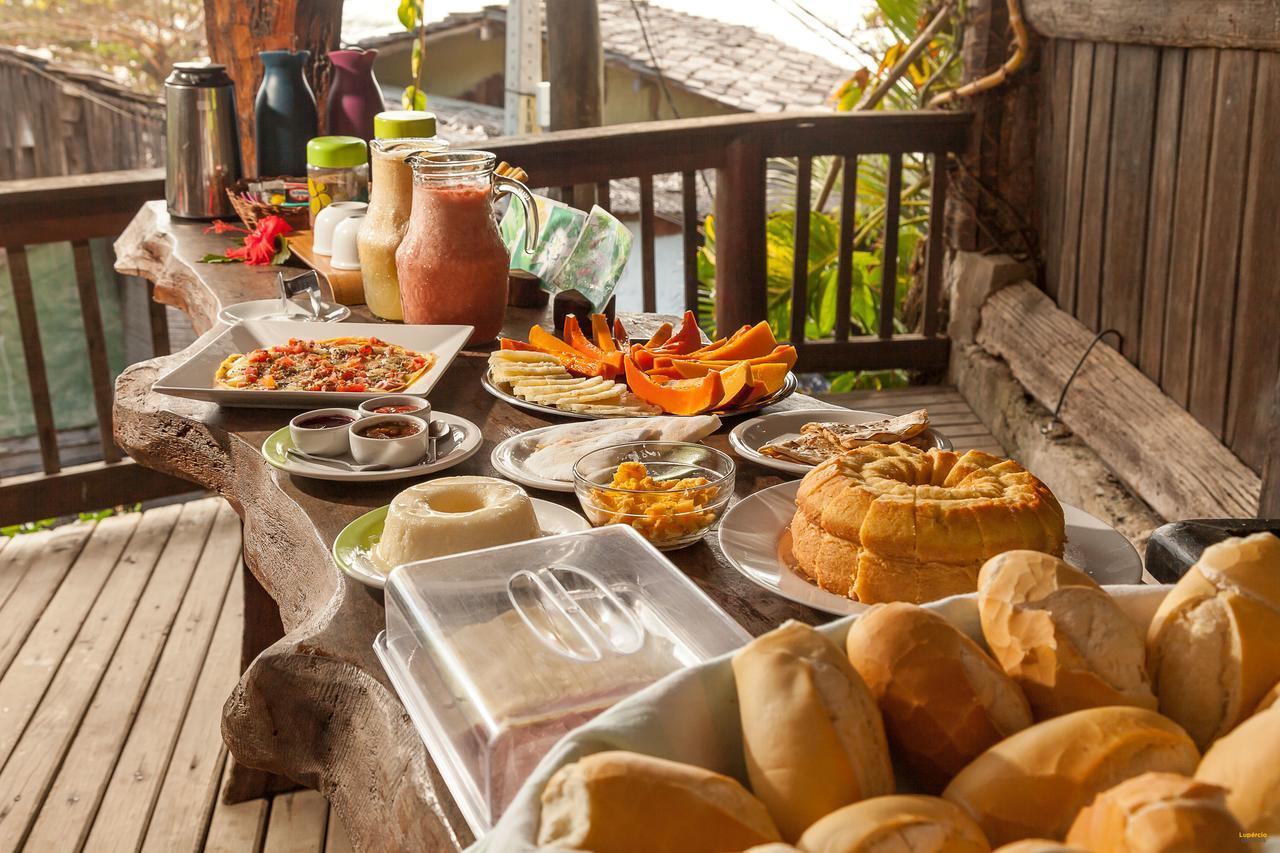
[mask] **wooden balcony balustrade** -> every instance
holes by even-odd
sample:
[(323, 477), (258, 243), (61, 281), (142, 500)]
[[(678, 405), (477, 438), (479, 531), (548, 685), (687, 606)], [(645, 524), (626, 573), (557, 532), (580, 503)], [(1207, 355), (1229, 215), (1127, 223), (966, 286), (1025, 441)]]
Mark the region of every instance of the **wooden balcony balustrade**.
[[(792, 311), (791, 342), (798, 347), (800, 370), (941, 369), (947, 365), (948, 343), (939, 326), (947, 172), (941, 165), (949, 154), (965, 150), (971, 117), (964, 113), (931, 111), (848, 113), (812, 112), (753, 114), (611, 126), (492, 141), (486, 146), (504, 160), (522, 166), (534, 179), (554, 174), (558, 187), (595, 183), (602, 208), (608, 206), (609, 180), (638, 177), (640, 185), (641, 259), (644, 311), (656, 310), (653, 190), (654, 175), (681, 174), (683, 218), (684, 307), (696, 307), (698, 287), (695, 257), (700, 241), (695, 203), (695, 184), (698, 170), (715, 170), (716, 268), (716, 320), (719, 329), (732, 329), (767, 316), (765, 219), (767, 214), (765, 168), (768, 158), (797, 158), (796, 234), (791, 294), (793, 305), (807, 305), (808, 236), (812, 158), (828, 154), (844, 157), (844, 175), (856, 175), (859, 156), (888, 155), (884, 258), (878, 327), (871, 334), (851, 335), (850, 303), (855, 225), (854, 181), (844, 181), (840, 201), (838, 296), (834, 338), (820, 341), (804, 340), (805, 311)], [(919, 333), (895, 334), (893, 323), (902, 162), (906, 154), (925, 154), (933, 160), (922, 327)]]
[[(824, 341), (804, 340), (805, 311), (793, 311), (791, 334), (802, 370), (945, 368), (949, 345), (939, 326), (946, 184), (945, 158), (966, 146), (970, 118), (962, 113), (926, 112), (846, 114), (803, 112), (765, 116), (750, 114), (604, 127), (494, 140), (486, 147), (535, 176), (554, 176), (556, 186), (595, 185), (601, 207), (609, 207), (609, 180), (639, 178), (641, 238), (639, 248), (645, 311), (656, 309), (654, 175), (679, 174), (682, 180), (684, 305), (696, 307), (698, 292), (696, 255), (701, 241), (694, 188), (700, 170), (715, 170), (717, 324), (723, 330), (764, 319), (767, 309), (765, 220), (767, 215), (765, 168), (768, 158), (797, 158), (797, 236), (791, 294), (793, 305), (807, 305), (808, 237), (812, 157), (826, 155), (842, 156), (845, 175), (856, 175), (859, 156), (888, 156), (884, 258), (878, 328), (858, 335), (850, 318), (853, 240), (856, 218), (854, 181), (846, 181), (840, 199), (838, 295), (834, 336)], [(88, 240), (119, 235), (143, 202), (163, 197), (163, 172), (152, 169), (0, 183), (0, 244), (7, 256), (22, 337), (43, 471), (0, 481), (0, 525), (185, 491), (184, 483), (130, 463), (112, 441), (112, 386)], [(67, 468), (60, 463), (53, 409), (33, 298), (34, 283), (26, 264), (26, 247), (57, 242), (72, 244), (103, 460)], [(922, 154), (933, 159), (922, 326), (918, 333), (896, 334), (893, 321), (902, 161), (907, 154)], [(155, 353), (169, 352), (163, 307), (153, 301), (150, 319)]]
[[(40, 473), (14, 476), (0, 482), (0, 525), (26, 521), (190, 491), (189, 484), (135, 464), (117, 448), (112, 437), (112, 403), (113, 383), (107, 356), (107, 334), (102, 320), (89, 240), (102, 237), (114, 238), (122, 231), (144, 201), (163, 196), (163, 170), (152, 169), (0, 182), (0, 245), (6, 257), (22, 343), (42, 468)], [(86, 371), (90, 377), (102, 456), (100, 461), (66, 467), (61, 462), (51, 393), (37, 318), (34, 290), (41, 282), (33, 281), (27, 262), (27, 247), (69, 241), (74, 259), (74, 272), (87, 347)], [(154, 354), (167, 354), (170, 348), (164, 306), (152, 301), (149, 319)]]

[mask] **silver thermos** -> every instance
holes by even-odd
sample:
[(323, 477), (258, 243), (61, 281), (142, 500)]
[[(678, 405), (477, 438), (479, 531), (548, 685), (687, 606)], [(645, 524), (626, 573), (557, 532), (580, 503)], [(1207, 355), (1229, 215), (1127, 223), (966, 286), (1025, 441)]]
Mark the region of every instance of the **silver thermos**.
[(223, 65), (199, 62), (179, 62), (165, 81), (167, 126), (166, 199), (169, 213), (182, 218), (207, 219), (234, 215), (226, 190), (242, 176), (234, 87)]

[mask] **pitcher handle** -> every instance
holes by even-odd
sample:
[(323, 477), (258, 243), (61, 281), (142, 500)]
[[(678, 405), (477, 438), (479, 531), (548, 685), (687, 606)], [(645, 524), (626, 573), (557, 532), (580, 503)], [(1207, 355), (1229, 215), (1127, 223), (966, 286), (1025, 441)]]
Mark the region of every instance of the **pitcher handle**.
[(519, 181), (502, 175), (495, 175), (495, 193), (500, 194), (509, 194), (514, 196), (519, 200), (523, 207), (526, 219), (525, 240), (524, 250), (525, 254), (532, 254), (535, 249), (540, 228), (538, 211), (531, 192), (526, 185)]

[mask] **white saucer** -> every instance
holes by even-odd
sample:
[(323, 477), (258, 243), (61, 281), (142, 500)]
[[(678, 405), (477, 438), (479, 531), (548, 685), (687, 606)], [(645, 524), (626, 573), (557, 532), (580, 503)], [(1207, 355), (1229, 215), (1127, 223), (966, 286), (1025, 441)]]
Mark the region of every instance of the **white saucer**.
[[(719, 545), (727, 560), (743, 575), (758, 585), (785, 598), (831, 614), (844, 615), (861, 612), (869, 606), (826, 591), (810, 583), (785, 565), (780, 554), (780, 542), (795, 512), (795, 498), (801, 482), (791, 481), (765, 489), (739, 501), (721, 519), (718, 532)], [(1142, 564), (1140, 556), (1124, 536), (1099, 519), (1075, 507), (1063, 504), (1067, 539), (1064, 560), (1085, 571), (1101, 584), (1131, 584), (1141, 582)]]
[[(462, 417), (434, 410), (431, 418), (449, 424), (451, 431), (451, 443), (444, 454), (432, 462), (424, 462), (404, 468), (360, 472), (345, 470), (287, 456), (287, 449), (294, 447), (288, 426), (279, 429), (264, 440), (261, 450), (264, 459), (274, 467), (293, 475), (323, 480), (349, 482), (380, 482), (422, 476), (449, 468), (470, 458), (481, 447), (482, 437), (479, 427)], [(334, 459), (350, 463), (355, 463), (349, 453)]]
[[(346, 526), (334, 542), (332, 553), (340, 569), (351, 578), (367, 586), (384, 589), (387, 576), (369, 554), (380, 538), (389, 506), (382, 506), (359, 517)], [(543, 536), (552, 536), (590, 529), (591, 525), (583, 516), (569, 508), (541, 499), (529, 498)]]
[[(839, 408), (821, 408), (784, 411), (753, 418), (737, 425), (729, 434), (730, 446), (742, 457), (758, 464), (799, 476), (807, 474), (814, 466), (764, 455), (758, 451), (760, 447), (775, 439), (798, 435), (805, 424), (816, 421), (861, 424), (892, 417), (888, 414)], [(931, 427), (920, 435), (939, 449), (952, 450), (951, 442)]]
[(574, 491), (573, 481), (555, 480), (541, 477), (529, 470), (524, 464), (529, 455), (536, 449), (539, 438), (545, 433), (562, 428), (563, 425), (559, 424), (531, 430), (511, 436), (494, 447), (491, 456), (491, 464), (503, 476), (524, 486), (550, 491), (569, 493)]
[[(245, 301), (224, 307), (219, 313), (217, 318), (230, 326), (241, 322), (259, 320), (286, 320), (302, 322), (314, 322), (301, 306), (295, 304), (291, 313), (285, 314), (280, 298), (273, 298)], [(344, 305), (321, 302), (322, 319), (317, 322), (339, 322), (348, 318), (351, 314), (351, 309)]]

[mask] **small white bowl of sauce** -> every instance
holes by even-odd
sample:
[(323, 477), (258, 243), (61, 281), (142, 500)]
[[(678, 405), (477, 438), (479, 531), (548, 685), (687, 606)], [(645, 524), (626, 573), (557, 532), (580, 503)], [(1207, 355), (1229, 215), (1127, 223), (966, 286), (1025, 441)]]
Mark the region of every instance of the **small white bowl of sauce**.
[(377, 414), (356, 421), (349, 425), (350, 451), (356, 462), (362, 464), (384, 464), (394, 468), (408, 467), (419, 463), (427, 453), (429, 445), (429, 426), (427, 421), (413, 415), (401, 414)]
[(290, 436), (295, 447), (304, 452), (317, 456), (334, 457), (345, 455), (349, 449), (349, 433), (351, 425), (359, 420), (359, 414), (356, 410), (347, 408), (326, 408), (306, 412), (295, 417), (289, 423)]
[(394, 414), (411, 415), (420, 418), (429, 422), (431, 418), (431, 405), (426, 399), (413, 395), (397, 394), (376, 397), (363, 401), (358, 408), (359, 418), (366, 418), (376, 415)]

